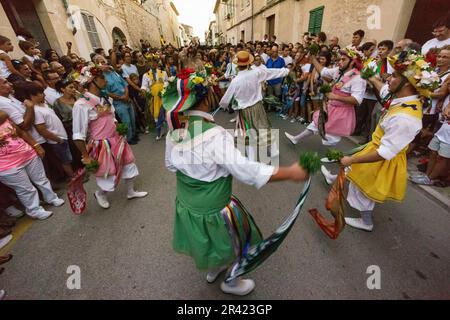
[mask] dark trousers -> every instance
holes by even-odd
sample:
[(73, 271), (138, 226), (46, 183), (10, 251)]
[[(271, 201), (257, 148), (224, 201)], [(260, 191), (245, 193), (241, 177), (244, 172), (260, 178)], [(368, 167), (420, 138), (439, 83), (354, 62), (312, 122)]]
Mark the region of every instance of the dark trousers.
[(377, 101), (375, 100), (364, 99), (361, 105), (355, 107), (356, 119), (356, 125), (354, 135), (361, 135), (365, 137), (368, 137), (370, 133), (371, 123), (371, 116), (375, 105)]

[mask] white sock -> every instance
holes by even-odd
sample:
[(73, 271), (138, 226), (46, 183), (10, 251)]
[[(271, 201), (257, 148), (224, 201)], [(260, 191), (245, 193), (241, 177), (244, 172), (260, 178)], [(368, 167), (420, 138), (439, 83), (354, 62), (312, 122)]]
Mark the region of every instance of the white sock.
[(108, 192), (105, 191), (100, 189), (99, 191), (98, 189), (98, 194), (101, 196), (106, 197), (108, 193)]
[(293, 138), (297, 141), (297, 142), (304, 138), (314, 135), (314, 132), (308, 129), (304, 130), (303, 132)]
[(129, 195), (131, 195), (135, 193), (134, 186), (134, 180), (133, 178), (131, 179), (125, 179), (125, 183), (127, 187), (128, 196)]

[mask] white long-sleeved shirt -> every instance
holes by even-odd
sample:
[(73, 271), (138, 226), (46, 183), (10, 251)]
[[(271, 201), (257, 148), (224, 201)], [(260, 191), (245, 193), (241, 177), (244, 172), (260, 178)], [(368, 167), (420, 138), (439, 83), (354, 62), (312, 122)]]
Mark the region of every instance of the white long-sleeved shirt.
[[(356, 75), (339, 90), (348, 93), (357, 100), (358, 104), (362, 104), (366, 90), (366, 85), (367, 85), (366, 81), (361, 78), (360, 75)], [(340, 71), (339, 66), (335, 68), (323, 68), (321, 74), (322, 77), (330, 78), (337, 82), (340, 76)], [(353, 72), (349, 71), (347, 72)]]
[[(384, 135), (381, 140), (381, 143), (377, 151), (380, 156), (387, 160), (391, 160), (402, 150), (411, 143), (422, 128), (422, 120), (410, 115), (402, 113), (398, 113), (391, 116), (387, 116), (381, 120), (380, 125), (384, 132)], [(420, 100), (418, 95), (394, 99), (391, 104), (391, 108), (395, 105), (409, 102), (415, 100)], [(381, 91), (381, 96), (386, 95), (387, 85)]]
[[(142, 90), (148, 91), (150, 90), (153, 83), (153, 82), (148, 72), (143, 75), (143, 77), (141, 87)], [(169, 79), (169, 78), (166, 72), (164, 70), (162, 74), (163, 76), (163, 80), (165, 84), (167, 84)]]
[(237, 67), (235, 64), (230, 62), (230, 63), (227, 64), (226, 70), (224, 74), (224, 77), (228, 80), (232, 80), (238, 74)]
[(259, 69), (254, 69), (239, 71), (238, 75), (233, 79), (229, 87), (220, 102), (220, 107), (225, 108), (229, 105), (233, 98), (238, 104), (233, 107), (237, 110), (244, 109), (254, 105), (263, 99), (261, 89), (261, 83), (273, 79), (285, 77), (290, 73), (289, 69), (285, 68), (278, 69), (258, 68)]
[[(105, 99), (96, 96), (90, 93), (85, 93), (85, 95), (97, 102), (93, 105), (88, 103), (83, 99), (78, 99), (74, 105), (72, 110), (73, 118), (72, 122), (73, 126), (73, 140), (79, 140), (86, 141), (88, 137), (89, 123), (91, 121), (95, 121), (98, 117), (98, 112), (94, 109), (95, 105), (100, 104), (100, 105), (104, 104)], [(116, 111), (113, 106), (112, 99), (109, 98), (109, 103), (111, 107), (112, 112)]]
[[(166, 143), (165, 164), (169, 171), (175, 172), (179, 171), (191, 178), (206, 182), (211, 182), (223, 177), (227, 177), (231, 175), (241, 182), (255, 187), (259, 189), (267, 184), (274, 172), (275, 168), (262, 163), (254, 162), (243, 156), (239, 150), (235, 148), (233, 135), (225, 130), (222, 126), (212, 128), (188, 141), (180, 143), (174, 143), (169, 135), (167, 136)], [(190, 111), (187, 115), (200, 115), (206, 118), (212, 117), (205, 113), (197, 111)]]

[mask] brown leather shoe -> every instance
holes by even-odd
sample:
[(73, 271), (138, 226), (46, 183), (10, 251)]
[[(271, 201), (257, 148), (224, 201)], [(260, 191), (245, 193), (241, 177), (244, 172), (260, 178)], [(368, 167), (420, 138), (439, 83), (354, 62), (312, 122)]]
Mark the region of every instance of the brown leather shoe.
[(4, 264), (8, 262), (12, 259), (13, 256), (10, 254), (8, 254), (4, 256), (0, 256), (0, 265)]

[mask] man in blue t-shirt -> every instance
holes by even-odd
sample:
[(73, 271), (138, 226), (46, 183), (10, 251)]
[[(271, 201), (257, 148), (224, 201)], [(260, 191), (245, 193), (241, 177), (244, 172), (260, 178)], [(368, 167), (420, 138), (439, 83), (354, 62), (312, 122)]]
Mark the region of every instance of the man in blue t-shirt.
[[(269, 68), (275, 68), (280, 69), (285, 67), (285, 60), (281, 57), (278, 54), (278, 45), (274, 45), (272, 48), (271, 53), (271, 57), (267, 60), (266, 67)], [(268, 85), (267, 94), (276, 96), (276, 97), (281, 99), (281, 87), (283, 79), (284, 78), (279, 78), (268, 81)]]

